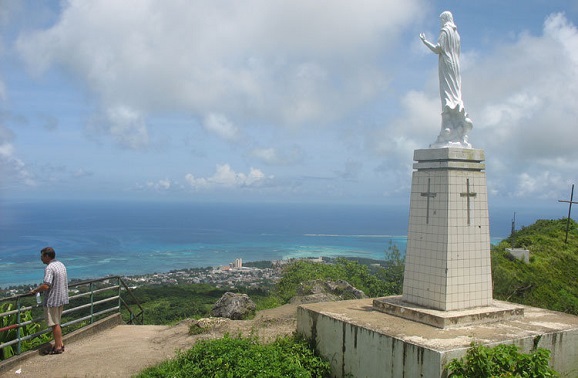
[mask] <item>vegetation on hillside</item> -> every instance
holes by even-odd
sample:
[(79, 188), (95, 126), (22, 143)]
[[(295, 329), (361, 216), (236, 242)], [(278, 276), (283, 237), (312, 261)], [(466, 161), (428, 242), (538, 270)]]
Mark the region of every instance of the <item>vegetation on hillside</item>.
[[(20, 329), (20, 338), (35, 334), (41, 330), (41, 326), (39, 323), (33, 322), (33, 316), (31, 310), (27, 310), (19, 314), (19, 319), (21, 323), (30, 322)], [(48, 335), (44, 334), (30, 340), (22, 341), (21, 348), (21, 352), (29, 350), (48, 341), (49, 339)], [(18, 336), (18, 329), (14, 328), (6, 331), (0, 332), (0, 344), (7, 343), (16, 340)], [(8, 327), (18, 323), (18, 315), (16, 312), (4, 317), (0, 317), (0, 328)], [(12, 345), (0, 349), (0, 361), (12, 357), (17, 349), (16, 345)], [(0, 305), (0, 313), (12, 312), (15, 308), (14, 304), (4, 303)]]
[[(578, 315), (578, 228), (576, 222), (570, 219), (570, 230), (567, 243), (564, 242), (566, 230), (567, 219), (558, 220), (539, 220), (532, 225), (523, 228), (493, 248), (492, 253), (492, 269), (494, 285), (494, 298)], [(524, 248), (530, 250), (530, 259), (528, 263), (523, 262), (512, 257), (505, 249), (512, 247), (513, 242), (515, 248)]]
[(145, 370), (138, 375), (139, 378), (168, 377), (225, 377), (229, 378), (242, 377), (323, 377), (328, 375), (330, 364), (317, 356), (309, 347), (306, 341), (295, 337), (282, 337), (270, 344), (261, 344), (256, 337), (234, 337), (226, 336), (220, 339), (197, 341), (192, 348), (177, 355), (177, 357)]
[[(217, 288), (207, 284), (168, 285), (146, 285), (138, 288), (133, 291), (135, 297), (144, 309), (144, 324), (174, 324), (182, 320), (189, 318), (197, 319), (203, 317), (208, 317), (213, 306), (221, 297), (224, 293), (232, 290)], [(257, 310), (274, 307), (278, 305), (276, 301), (271, 303), (269, 288), (255, 288), (247, 289), (239, 286), (235, 291), (239, 293), (248, 294), (257, 305)], [(131, 303), (130, 299), (126, 300)]]
[[(248, 288), (241, 286), (234, 288), (234, 292), (247, 294), (257, 304), (257, 310), (277, 307), (286, 303), (297, 294), (297, 289), (302, 282), (318, 279), (335, 280), (341, 279), (345, 280), (371, 297), (391, 295), (401, 293), (403, 277), (404, 262), (399, 251), (396, 246), (391, 245), (387, 252), (387, 261), (378, 264), (373, 260), (359, 262), (352, 259), (340, 258), (321, 263), (304, 260), (296, 260), (289, 263), (283, 268), (282, 279), (273, 287), (254, 287)], [(188, 284), (168, 285), (143, 285), (132, 292), (144, 309), (144, 318), (145, 324), (172, 324), (187, 318), (198, 318), (210, 316), (210, 312), (213, 306), (223, 294), (232, 289), (220, 289), (207, 284)], [(260, 265), (266, 265), (265, 262), (259, 262)], [(126, 300), (131, 303), (130, 299)]]
[(541, 378), (552, 377), (557, 377), (560, 375), (549, 366), (550, 350), (539, 348), (528, 353), (522, 353), (516, 345), (506, 344), (498, 345), (494, 347), (489, 347), (478, 344), (473, 344), (467, 352), (465, 357), (453, 360), (448, 364), (449, 378), (513, 377)]
[(363, 265), (358, 262), (343, 258), (338, 258), (332, 263), (317, 263), (304, 260), (297, 260), (285, 266), (282, 277), (275, 287), (274, 293), (284, 304), (297, 294), (297, 290), (301, 283), (315, 279), (330, 280), (344, 280), (370, 297), (388, 296), (401, 293), (403, 281), (403, 261), (396, 252), (397, 259), (389, 261), (386, 267), (381, 266)]
[(402, 289), (404, 268), (404, 261), (397, 246), (390, 244), (386, 254), (386, 261), (376, 265), (374, 260), (368, 260), (348, 258), (338, 258), (322, 264), (304, 260), (297, 260), (285, 266), (280, 280), (276, 285), (273, 293), (285, 304), (297, 294), (297, 290), (300, 284), (307, 281), (319, 279), (324, 280), (344, 280), (370, 297), (375, 297), (400, 294)]

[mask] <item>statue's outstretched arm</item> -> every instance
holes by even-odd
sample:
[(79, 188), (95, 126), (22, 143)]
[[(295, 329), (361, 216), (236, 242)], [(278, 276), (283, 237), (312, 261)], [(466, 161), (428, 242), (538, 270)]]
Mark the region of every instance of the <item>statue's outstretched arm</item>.
[(425, 38), (425, 34), (421, 32), (419, 36), (423, 43), (433, 52), (437, 54), (439, 54), (441, 51), (440, 44), (434, 45)]

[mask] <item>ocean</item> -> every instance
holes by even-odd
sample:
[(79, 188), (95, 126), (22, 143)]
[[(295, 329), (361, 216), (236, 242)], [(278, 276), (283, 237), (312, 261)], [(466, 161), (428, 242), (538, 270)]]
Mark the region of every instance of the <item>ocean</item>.
[[(183, 269), (226, 265), (241, 257), (244, 262), (322, 256), (329, 257), (348, 256), (384, 260), (388, 249), (392, 244), (405, 254), (408, 219), (408, 205), (390, 206), (297, 204), (263, 204), (112, 202), (65, 202), (0, 204), (0, 287), (5, 288), (13, 285), (36, 284), (42, 280), (43, 266), (38, 255), (44, 246), (53, 246), (58, 258), (66, 264), (70, 278), (86, 279), (114, 275), (135, 275)], [(492, 234), (492, 241), (498, 240), (509, 233), (509, 219), (500, 224), (501, 233)]]
[(318, 257), (355, 256), (383, 260), (390, 242), (405, 252), (407, 225), (407, 208), (403, 211), (369, 206), (273, 204), (224, 204), (123, 202), (59, 203), (26, 203), (3, 205), (0, 220), (0, 287), (40, 282), (42, 278), (43, 266), (39, 258), (39, 249), (49, 245), (56, 249), (57, 257), (66, 264), (70, 278), (86, 279), (111, 275), (131, 275), (170, 271), (176, 269), (226, 265), (238, 258), (244, 261), (274, 260), (303, 257)]

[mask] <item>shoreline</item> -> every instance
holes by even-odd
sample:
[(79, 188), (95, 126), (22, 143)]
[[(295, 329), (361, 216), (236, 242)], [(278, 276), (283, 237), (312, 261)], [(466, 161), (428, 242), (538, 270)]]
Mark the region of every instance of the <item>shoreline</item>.
[[(283, 266), (293, 261), (300, 260), (307, 260), (322, 263), (328, 263), (336, 258), (323, 257), (294, 258), (282, 260), (270, 260), (250, 261), (245, 263), (241, 267), (226, 266), (195, 268), (185, 268), (167, 271), (132, 275), (109, 275), (97, 278), (115, 277), (120, 276), (131, 288), (145, 285), (211, 284), (218, 288), (228, 287), (234, 289), (241, 283), (248, 287), (270, 286), (275, 283), (280, 277)], [(0, 288), (0, 298), (8, 297), (27, 293), (30, 288), (30, 284), (23, 284)], [(348, 256), (342, 258), (358, 261), (363, 264), (385, 264), (387, 260), (381, 260)], [(68, 283), (77, 283), (89, 280), (92, 278), (77, 279), (73, 277)]]

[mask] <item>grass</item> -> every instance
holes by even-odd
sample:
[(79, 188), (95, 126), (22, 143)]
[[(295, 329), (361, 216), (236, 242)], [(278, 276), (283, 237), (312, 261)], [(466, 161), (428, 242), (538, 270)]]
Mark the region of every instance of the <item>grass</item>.
[(288, 336), (279, 338), (271, 344), (261, 344), (256, 337), (231, 337), (227, 335), (220, 339), (199, 341), (190, 349), (177, 355), (174, 359), (163, 362), (158, 365), (146, 369), (136, 377), (142, 378), (165, 377), (203, 377), (231, 378), (240, 377), (260, 377), (264, 378), (285, 377), (324, 377), (329, 375), (329, 363), (317, 356), (310, 348), (306, 341), (296, 336)]

